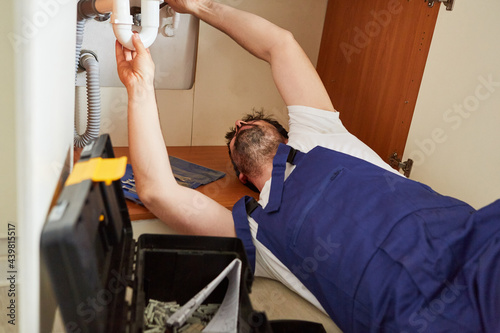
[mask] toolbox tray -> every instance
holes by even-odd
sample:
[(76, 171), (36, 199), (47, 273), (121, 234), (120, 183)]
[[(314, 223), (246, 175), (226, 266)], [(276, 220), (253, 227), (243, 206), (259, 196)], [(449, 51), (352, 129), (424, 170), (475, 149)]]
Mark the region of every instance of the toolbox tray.
[[(119, 178), (111, 182), (85, 179), (73, 184), (66, 183), (55, 206), (51, 210), (41, 236), (41, 260), (48, 272), (67, 332), (142, 332), (144, 324), (144, 311), (151, 298), (160, 301), (175, 301), (182, 306), (216, 277), (222, 270), (236, 258), (241, 260), (241, 280), (239, 294), (238, 332), (272, 332), (271, 324), (267, 320), (265, 314), (254, 311), (249, 298), (253, 277), (241, 240), (234, 238), (171, 235), (141, 235), (137, 241), (133, 240), (131, 223)], [(114, 158), (109, 135), (102, 135), (82, 151), (80, 163), (96, 158)], [(303, 332), (304, 327), (309, 327), (306, 332), (325, 332), (321, 324), (293, 321), (280, 321), (276, 323), (277, 331)], [(203, 303), (222, 303), (228, 284), (226, 278)]]

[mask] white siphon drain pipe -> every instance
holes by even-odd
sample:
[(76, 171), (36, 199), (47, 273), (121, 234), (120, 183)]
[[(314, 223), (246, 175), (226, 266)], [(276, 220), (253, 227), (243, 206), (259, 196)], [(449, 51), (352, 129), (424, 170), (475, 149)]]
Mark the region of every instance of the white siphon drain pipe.
[[(133, 19), (131, 14), (130, 16), (130, 0), (95, 0), (95, 9), (101, 14), (111, 12), (111, 22), (113, 25), (113, 30), (116, 37), (123, 46), (131, 50), (135, 50), (132, 43), (132, 38), (133, 32), (132, 28), (133, 24)], [(159, 15), (160, 5), (164, 0), (141, 0), (141, 30), (139, 34), (142, 42), (146, 48), (153, 44), (158, 33), (159, 23)]]

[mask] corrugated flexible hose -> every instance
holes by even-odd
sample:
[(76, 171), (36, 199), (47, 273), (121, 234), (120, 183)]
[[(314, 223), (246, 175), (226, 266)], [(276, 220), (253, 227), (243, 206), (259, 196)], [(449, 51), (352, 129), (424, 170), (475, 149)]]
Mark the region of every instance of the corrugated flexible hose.
[(87, 124), (85, 132), (81, 135), (79, 135), (76, 129), (76, 121), (75, 126), (74, 146), (80, 148), (84, 147), (93, 140), (98, 137), (100, 129), (100, 118), (101, 114), (100, 95), (99, 64), (94, 54), (90, 52), (85, 52), (80, 55), (83, 39), (84, 30), (86, 19), (79, 19), (77, 23), (76, 49), (75, 60), (75, 83), (78, 66), (79, 65), (86, 69), (87, 85)]

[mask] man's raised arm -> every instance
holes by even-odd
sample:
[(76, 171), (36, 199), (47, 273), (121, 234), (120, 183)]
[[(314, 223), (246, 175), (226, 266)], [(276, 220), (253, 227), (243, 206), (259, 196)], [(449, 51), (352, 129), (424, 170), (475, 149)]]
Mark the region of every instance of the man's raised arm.
[(118, 72), (120, 79), (127, 89), (128, 97), (128, 120), (129, 148), (138, 194), (140, 198), (151, 212), (175, 230), (184, 234), (191, 234), (221, 236), (236, 236), (231, 212), (211, 199), (194, 190), (178, 185), (173, 175), (160, 126), (153, 82), (154, 78), (154, 64), (148, 51), (144, 46), (136, 33), (133, 37), (134, 46), (137, 51), (129, 51), (116, 42), (116, 56)]
[(311, 62), (291, 33), (256, 15), (246, 12), (209, 0), (169, 0), (168, 4), (179, 13), (190, 13), (225, 33), (253, 55), (270, 63), (275, 83), (286, 105), (301, 105), (333, 111), (334, 109), (328, 94), (320, 78)]

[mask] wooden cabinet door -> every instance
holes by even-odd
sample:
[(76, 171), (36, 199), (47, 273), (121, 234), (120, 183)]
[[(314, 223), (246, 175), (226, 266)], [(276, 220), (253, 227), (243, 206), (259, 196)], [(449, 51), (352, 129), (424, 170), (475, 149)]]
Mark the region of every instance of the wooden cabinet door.
[(386, 161), (395, 152), (402, 157), (406, 141), (439, 9), (437, 5), (431, 8), (423, 0), (329, 0), (317, 68), (336, 109), (340, 112), (341, 119), (348, 130), (372, 148)]

